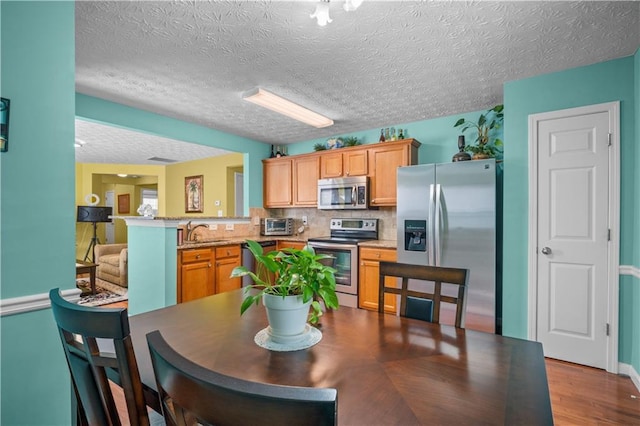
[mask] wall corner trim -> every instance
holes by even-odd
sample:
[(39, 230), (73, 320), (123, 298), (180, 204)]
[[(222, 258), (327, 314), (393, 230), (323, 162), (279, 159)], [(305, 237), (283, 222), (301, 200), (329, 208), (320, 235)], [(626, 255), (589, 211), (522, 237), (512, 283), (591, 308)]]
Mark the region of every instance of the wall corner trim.
[[(40, 310), (50, 308), (49, 292), (0, 300), (0, 317)], [(77, 302), (80, 298), (81, 290), (76, 288), (77, 289), (62, 290), (61, 293), (62, 297), (72, 302)]]

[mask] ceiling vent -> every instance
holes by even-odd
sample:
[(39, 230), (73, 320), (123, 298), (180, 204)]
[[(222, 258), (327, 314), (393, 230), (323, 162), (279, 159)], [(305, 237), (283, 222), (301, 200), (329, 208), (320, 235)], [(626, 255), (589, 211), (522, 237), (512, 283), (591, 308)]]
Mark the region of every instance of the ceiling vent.
[(147, 159), (151, 161), (156, 161), (166, 163), (173, 163), (177, 162), (177, 160), (169, 159), (158, 157), (152, 157)]

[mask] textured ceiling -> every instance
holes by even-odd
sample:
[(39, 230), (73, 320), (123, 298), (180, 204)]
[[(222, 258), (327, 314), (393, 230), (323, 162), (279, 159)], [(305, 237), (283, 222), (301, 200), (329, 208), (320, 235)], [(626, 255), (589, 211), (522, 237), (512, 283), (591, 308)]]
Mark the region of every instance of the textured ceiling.
[[(356, 12), (344, 12), (343, 1), (330, 1), (331, 24), (321, 28), (308, 16), (315, 10), (315, 1), (192, 1), (76, 1), (76, 87), (78, 92), (268, 143), (290, 143), (488, 108), (502, 101), (502, 84), (506, 82), (630, 55), (640, 46), (640, 2), (462, 1), (365, 1)], [(242, 100), (242, 92), (259, 86), (334, 119), (336, 125), (318, 130)], [(89, 141), (81, 125), (77, 137)]]

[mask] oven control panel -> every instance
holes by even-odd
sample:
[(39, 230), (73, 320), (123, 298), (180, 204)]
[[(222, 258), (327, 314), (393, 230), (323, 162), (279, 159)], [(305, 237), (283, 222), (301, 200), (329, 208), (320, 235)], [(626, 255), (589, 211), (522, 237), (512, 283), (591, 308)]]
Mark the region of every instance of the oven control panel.
[(377, 225), (378, 219), (365, 219), (343, 218), (335, 218), (330, 220), (330, 228), (332, 231), (337, 230), (370, 231), (377, 231)]

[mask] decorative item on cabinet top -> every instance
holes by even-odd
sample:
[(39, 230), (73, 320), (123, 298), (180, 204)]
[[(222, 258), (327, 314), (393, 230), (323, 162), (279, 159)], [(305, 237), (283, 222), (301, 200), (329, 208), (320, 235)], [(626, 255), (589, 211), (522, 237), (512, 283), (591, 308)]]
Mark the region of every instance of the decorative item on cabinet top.
[(328, 139), (326, 143), (318, 143), (314, 145), (314, 151), (321, 151), (329, 149), (335, 149), (345, 147), (349, 147), (356, 146), (361, 144), (358, 137), (352, 136), (346, 137), (340, 137)]

